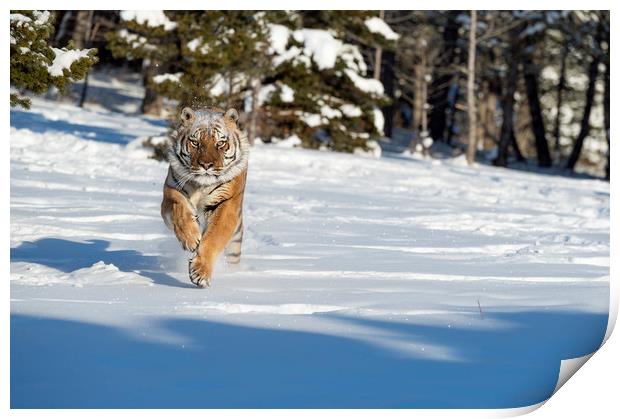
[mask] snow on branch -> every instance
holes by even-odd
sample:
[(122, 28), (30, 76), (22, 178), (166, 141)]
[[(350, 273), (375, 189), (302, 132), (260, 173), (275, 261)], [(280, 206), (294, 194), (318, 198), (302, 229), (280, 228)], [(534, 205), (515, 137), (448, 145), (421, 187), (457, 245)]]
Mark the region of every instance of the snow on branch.
[(167, 73), (159, 75), (157, 75), (153, 77), (153, 82), (157, 84), (160, 84), (166, 81), (169, 81), (173, 83), (180, 83), (181, 76), (184, 74), (180, 72), (176, 73)]
[(269, 37), (270, 47), (269, 52), (271, 53), (282, 54), (286, 51), (286, 47), (288, 43), (289, 37), (291, 32), (290, 29), (285, 26), (277, 24), (269, 24)]
[(382, 36), (386, 39), (391, 41), (395, 41), (399, 39), (400, 35), (393, 31), (387, 23), (382, 19), (378, 17), (373, 17), (365, 20), (365, 25), (370, 32), (378, 34)]
[(374, 79), (370, 79), (359, 76), (356, 72), (350, 69), (345, 69), (344, 72), (357, 88), (366, 93), (373, 95), (382, 96), (384, 93), (384, 87), (382, 83), (378, 80)]
[(304, 54), (311, 57), (316, 64), (319, 70), (333, 68), (343, 45), (342, 41), (335, 39), (328, 31), (317, 29), (304, 29), (294, 31), (293, 36), (296, 41), (304, 44)]
[(84, 50), (76, 49), (72, 50), (62, 49), (52, 47), (55, 57), (51, 65), (47, 66), (48, 73), (53, 77), (58, 77), (63, 76), (63, 71), (70, 68), (72, 64), (81, 59), (89, 57), (89, 53), (92, 49), (82, 49)]
[(163, 26), (164, 30), (168, 31), (176, 28), (177, 24), (168, 19), (162, 10), (142, 11), (144, 10), (128, 10), (120, 12), (120, 18), (125, 21), (135, 21), (141, 25), (145, 25), (149, 27), (156, 27)]

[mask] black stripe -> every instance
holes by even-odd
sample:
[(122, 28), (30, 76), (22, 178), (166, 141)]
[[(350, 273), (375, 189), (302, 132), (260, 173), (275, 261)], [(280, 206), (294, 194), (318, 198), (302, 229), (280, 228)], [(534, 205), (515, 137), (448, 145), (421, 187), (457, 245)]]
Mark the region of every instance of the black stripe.
[(229, 253), (225, 255), (230, 258), (231, 257), (240, 257), (241, 253), (239, 252), (235, 252), (237, 253)]
[(173, 170), (171, 170), (170, 173), (172, 177), (172, 178), (178, 187), (179, 183), (179, 182), (176, 177)]
[[(173, 170), (170, 170), (171, 175), (176, 184), (176, 185), (175, 189), (179, 190), (180, 183), (179, 182), (176, 178)], [(180, 189), (184, 194), (188, 196), (189, 195), (185, 189), (185, 185), (182, 185)]]

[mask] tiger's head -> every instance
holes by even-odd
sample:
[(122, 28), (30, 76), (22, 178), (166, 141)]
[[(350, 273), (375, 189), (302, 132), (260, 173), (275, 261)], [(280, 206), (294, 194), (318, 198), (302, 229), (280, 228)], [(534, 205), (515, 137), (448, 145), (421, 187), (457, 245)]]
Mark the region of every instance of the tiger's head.
[(232, 108), (225, 112), (218, 108), (209, 108), (193, 109), (185, 106), (180, 115), (179, 127), (172, 133), (172, 142), (169, 154), (169, 160), (176, 173), (185, 178), (189, 178), (196, 183), (205, 186), (229, 181), (246, 169), (249, 145), (247, 138), (238, 125), (239, 116), (236, 110)]

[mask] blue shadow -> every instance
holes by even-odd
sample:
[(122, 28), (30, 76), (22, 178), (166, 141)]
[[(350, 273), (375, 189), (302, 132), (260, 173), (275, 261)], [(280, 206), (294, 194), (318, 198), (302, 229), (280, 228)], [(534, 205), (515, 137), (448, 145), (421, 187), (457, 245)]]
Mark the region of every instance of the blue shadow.
[[(446, 327), (382, 321), (338, 315), (323, 315), (344, 323), (339, 336), (277, 329), (263, 329), (204, 320), (173, 318), (154, 319), (148, 327), (182, 337), (184, 342), (152, 342), (111, 327), (65, 320), (15, 315), (11, 317), (11, 408), (504, 408), (526, 406), (546, 400), (553, 392), (558, 376), (561, 359), (582, 356), (598, 349), (604, 337), (607, 315), (566, 312), (531, 311), (522, 313), (487, 313), (486, 318), (511, 322), (509, 327), (499, 329)], [(359, 325), (375, 329), (378, 336), (387, 332), (406, 343), (448, 346), (459, 354), (459, 362), (407, 357), (347, 335), (347, 325)]]
[[(10, 125), (15, 128), (20, 129), (28, 129), (34, 132), (41, 133), (52, 131), (58, 131), (72, 134), (84, 139), (117, 144), (126, 144), (138, 137), (134, 135), (128, 135), (125, 130), (106, 127), (101, 127), (69, 122), (65, 120), (51, 120), (38, 113), (16, 109), (12, 109), (10, 113)], [(150, 124), (164, 128), (167, 126), (165, 121), (153, 120), (147, 120)]]
[(141, 275), (149, 278), (158, 284), (177, 287), (194, 288), (191, 284), (181, 282), (166, 273), (153, 270), (160, 266), (160, 260), (155, 256), (146, 256), (134, 250), (109, 250), (110, 242), (103, 240), (89, 240), (82, 242), (53, 238), (46, 238), (31, 242), (23, 242), (20, 246), (10, 249), (10, 261), (15, 262), (29, 262), (44, 265), (67, 273), (80, 269), (89, 267), (102, 260), (105, 264), (114, 264), (120, 271), (129, 272), (139, 270)]

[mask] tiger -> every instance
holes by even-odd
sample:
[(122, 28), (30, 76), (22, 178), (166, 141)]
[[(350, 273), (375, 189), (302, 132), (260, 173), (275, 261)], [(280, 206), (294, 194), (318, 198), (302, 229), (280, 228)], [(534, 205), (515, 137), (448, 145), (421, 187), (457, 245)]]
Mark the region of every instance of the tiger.
[(184, 250), (193, 254), (189, 261), (189, 279), (199, 288), (210, 286), (214, 265), (219, 255), (224, 251), (228, 265), (236, 265), (240, 262), (243, 233), (242, 208), (248, 168), (249, 144), (247, 137), (239, 125), (239, 114), (233, 107), (225, 112), (219, 108), (197, 108), (185, 107), (181, 111), (177, 128), (171, 134), (166, 156), (169, 166), (163, 189), (163, 200), (161, 204), (161, 215), (167, 227), (173, 231)]

